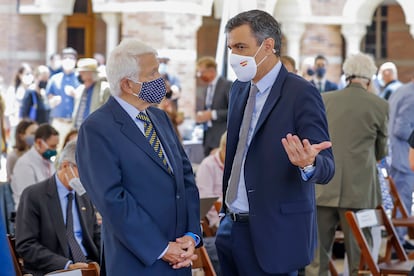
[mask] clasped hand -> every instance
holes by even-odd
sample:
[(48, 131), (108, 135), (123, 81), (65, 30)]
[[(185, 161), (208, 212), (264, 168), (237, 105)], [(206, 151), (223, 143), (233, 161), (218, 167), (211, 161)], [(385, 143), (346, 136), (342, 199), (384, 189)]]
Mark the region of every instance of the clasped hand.
[(177, 238), (175, 242), (169, 242), (168, 249), (166, 253), (162, 258), (162, 259), (170, 264), (172, 268), (177, 269), (191, 266), (193, 261), (197, 259), (197, 255), (195, 253), (195, 242), (193, 238), (189, 236), (183, 236), (182, 238)]
[(331, 141), (326, 141), (316, 144), (311, 145), (308, 139), (304, 139), (301, 141), (297, 135), (293, 135), (289, 133), (286, 137), (282, 139), (282, 143), (290, 161), (292, 164), (302, 168), (306, 166), (314, 164), (316, 157), (319, 153), (321, 151), (331, 147), (332, 145)]

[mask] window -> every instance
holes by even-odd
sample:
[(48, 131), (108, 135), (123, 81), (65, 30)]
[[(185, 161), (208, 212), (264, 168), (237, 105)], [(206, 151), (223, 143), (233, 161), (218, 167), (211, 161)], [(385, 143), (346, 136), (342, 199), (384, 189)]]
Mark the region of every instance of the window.
[(364, 43), (365, 45), (361, 48), (365, 49), (365, 52), (373, 55), (377, 59), (383, 59), (387, 58), (387, 24), (388, 6), (379, 6), (376, 10), (373, 16), (372, 24), (367, 27), (367, 32)]

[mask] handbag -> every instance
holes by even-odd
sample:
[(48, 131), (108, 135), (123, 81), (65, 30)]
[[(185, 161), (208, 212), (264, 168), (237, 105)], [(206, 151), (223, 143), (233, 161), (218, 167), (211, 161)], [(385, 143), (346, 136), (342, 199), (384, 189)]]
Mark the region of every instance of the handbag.
[(37, 116), (37, 112), (38, 104), (36, 94), (35, 96), (36, 92), (34, 90), (31, 94), (32, 98), (32, 102), (33, 102), (32, 106), (30, 107), (29, 116), (30, 119), (35, 121)]

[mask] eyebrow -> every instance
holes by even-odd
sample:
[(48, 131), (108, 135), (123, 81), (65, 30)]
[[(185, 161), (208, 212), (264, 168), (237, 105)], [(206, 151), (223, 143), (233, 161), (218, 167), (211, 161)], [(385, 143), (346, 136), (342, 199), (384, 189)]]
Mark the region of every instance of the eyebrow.
[(240, 46), (247, 46), (247, 44), (245, 43), (239, 42), (232, 45), (230, 45), (226, 46), (230, 49), (233, 48)]

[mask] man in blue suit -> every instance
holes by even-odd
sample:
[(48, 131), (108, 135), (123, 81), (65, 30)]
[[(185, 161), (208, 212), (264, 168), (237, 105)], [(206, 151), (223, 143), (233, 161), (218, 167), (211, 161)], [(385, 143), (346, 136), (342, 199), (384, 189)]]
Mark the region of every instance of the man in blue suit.
[(292, 73), (288, 73), (280, 61), (281, 35), (280, 26), (272, 16), (265, 12), (257, 10), (252, 10), (236, 15), (226, 24), (227, 44), (231, 51), (230, 62), (238, 78), (234, 83), (230, 93), (226, 158), (223, 179), (224, 217), (217, 232), (216, 245), (223, 275), (297, 275), (298, 269), (312, 262), (317, 239), (317, 232), (315, 198), (315, 183), (327, 183), (334, 175), (334, 164), (324, 107), (320, 94), (311, 83)]
[(158, 63), (155, 50), (136, 39), (124, 39), (112, 52), (107, 62), (106, 71), (112, 95), (106, 104), (89, 116), (81, 126), (78, 138), (77, 157), (80, 177), (88, 194), (103, 218), (102, 233), (105, 264), (104, 269), (108, 275), (191, 275), (191, 262), (197, 258), (194, 253), (195, 247), (201, 245), (200, 235), (199, 197), (191, 166), (168, 118), (167, 113), (151, 105), (160, 103), (166, 92), (165, 84), (158, 71)]
[(319, 91), (321, 93), (329, 91), (338, 90), (338, 86), (337, 84), (326, 79), (325, 74), (326, 76), (326, 67), (328, 63), (328, 61), (326, 57), (322, 55), (318, 55), (315, 59), (314, 64), (315, 75), (311, 82)]

